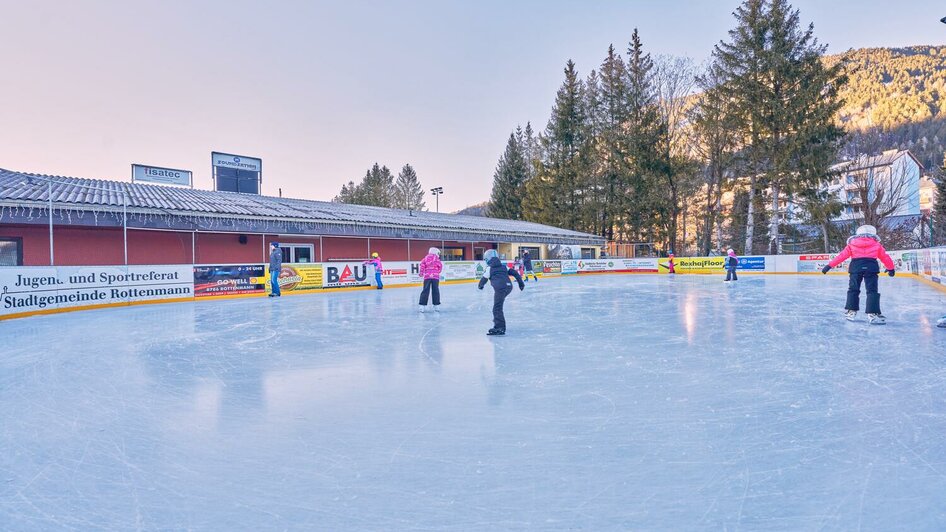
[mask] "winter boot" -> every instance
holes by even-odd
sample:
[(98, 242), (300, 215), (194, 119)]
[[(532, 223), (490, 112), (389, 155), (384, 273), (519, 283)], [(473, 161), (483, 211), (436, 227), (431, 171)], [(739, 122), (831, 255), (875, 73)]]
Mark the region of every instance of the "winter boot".
[(491, 328), (487, 333), (487, 335), (492, 336), (500, 336), (505, 334), (505, 330), (503, 329)]
[(872, 313), (867, 315), (868, 323), (874, 325), (882, 325), (887, 323), (885, 317), (880, 314), (874, 314)]
[(419, 305), (419, 312), (421, 313), (425, 313), (426, 311), (426, 305)]
[(441, 309), (440, 310), (440, 305), (433, 305), (433, 308), (434, 312), (439, 313), (440, 313)]
[(845, 314), (845, 318), (849, 321), (855, 321), (857, 313), (857, 311), (855, 310), (847, 310)]
[(942, 328), (946, 328), (946, 316), (942, 316), (936, 323), (937, 327)]

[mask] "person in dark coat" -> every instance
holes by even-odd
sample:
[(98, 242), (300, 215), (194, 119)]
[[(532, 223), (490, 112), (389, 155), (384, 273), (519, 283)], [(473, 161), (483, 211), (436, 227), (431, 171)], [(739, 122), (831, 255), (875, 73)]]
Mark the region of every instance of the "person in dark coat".
[(270, 268), (271, 286), (272, 290), (268, 297), (281, 297), (281, 291), (278, 283), (278, 279), (281, 272), (282, 262), (282, 253), (278, 242), (272, 242), (270, 246)]
[(505, 299), (512, 291), (512, 285), (509, 278), (513, 277), (517, 282), (520, 290), (524, 290), (525, 285), (521, 276), (516, 270), (508, 268), (500, 259), (497, 250), (489, 249), (484, 254), (484, 259), (488, 267), (479, 281), (478, 287), (481, 291), (488, 281), (492, 286), (494, 290), (493, 318), (494, 326), (486, 334), (491, 335), (504, 335), (506, 331), (506, 322), (504, 316), (503, 307)]
[(532, 275), (533, 279), (537, 282), (538, 278), (533, 270), (533, 266), (532, 259), (528, 250), (523, 251), (522, 261), (524, 270), (525, 271), (524, 280), (527, 281), (530, 274)]

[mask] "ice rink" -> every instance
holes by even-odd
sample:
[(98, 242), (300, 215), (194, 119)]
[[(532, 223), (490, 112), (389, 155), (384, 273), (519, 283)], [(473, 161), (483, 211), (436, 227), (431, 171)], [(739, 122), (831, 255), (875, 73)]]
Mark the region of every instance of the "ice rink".
[(729, 287), (717, 276), (608, 276), (544, 279), (507, 299), (508, 336), (488, 339), (492, 293), (468, 283), (443, 287), (443, 313), (417, 314), (417, 288), (145, 306), (82, 312), (0, 322), (0, 530), (119, 529), (492, 530), (740, 529), (755, 530), (946, 530), (946, 330), (936, 329), (934, 320), (946, 312), (946, 294), (910, 278), (880, 280), (886, 327), (842, 319), (846, 276), (748, 276)]

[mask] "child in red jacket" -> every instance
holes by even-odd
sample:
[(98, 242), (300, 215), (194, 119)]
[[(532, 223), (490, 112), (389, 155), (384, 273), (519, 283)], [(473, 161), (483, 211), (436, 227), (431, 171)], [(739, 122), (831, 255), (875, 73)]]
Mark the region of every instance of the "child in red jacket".
[(893, 277), (895, 273), (895, 265), (881, 244), (876, 234), (876, 227), (868, 225), (858, 227), (854, 236), (850, 237), (844, 250), (821, 270), (825, 274), (831, 269), (851, 257), (851, 263), (849, 269), (849, 285), (845, 307), (846, 311), (846, 318), (850, 321), (854, 320), (859, 309), (859, 299), (861, 283), (865, 283), (867, 292), (866, 309), (869, 324), (886, 324), (886, 318), (881, 314), (880, 305), (880, 295), (877, 290), (879, 269), (877, 259), (882, 262), (889, 276)]

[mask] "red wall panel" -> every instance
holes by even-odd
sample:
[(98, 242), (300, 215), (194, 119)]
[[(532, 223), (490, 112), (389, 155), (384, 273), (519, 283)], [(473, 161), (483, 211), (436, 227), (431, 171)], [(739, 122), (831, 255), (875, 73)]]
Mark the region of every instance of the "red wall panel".
[(246, 244), (241, 244), (239, 240), (241, 235), (237, 233), (197, 233), (197, 264), (250, 264), (268, 262), (268, 249), (264, 248), (263, 235), (246, 235)]

